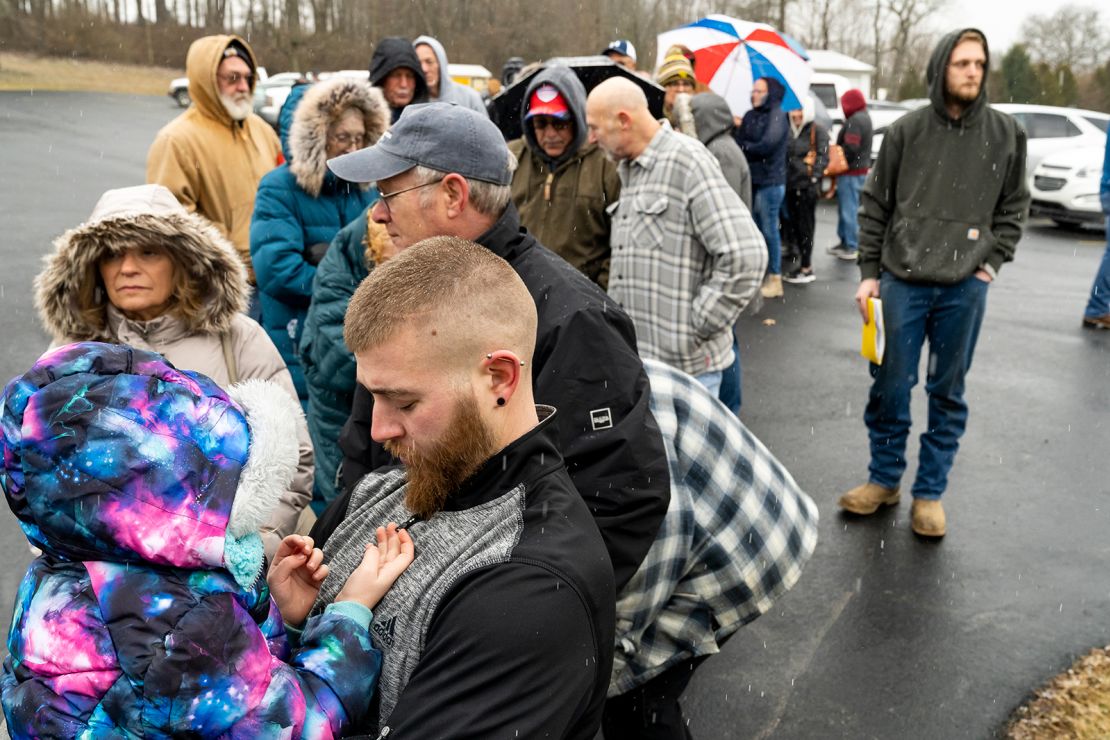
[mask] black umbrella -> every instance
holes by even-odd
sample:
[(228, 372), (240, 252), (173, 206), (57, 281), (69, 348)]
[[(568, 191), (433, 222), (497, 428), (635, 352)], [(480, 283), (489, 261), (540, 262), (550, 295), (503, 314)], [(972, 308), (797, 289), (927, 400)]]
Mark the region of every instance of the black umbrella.
[(534, 76), (547, 67), (559, 65), (570, 67), (576, 74), (588, 93), (597, 85), (610, 77), (621, 76), (631, 80), (640, 86), (646, 94), (650, 112), (657, 118), (662, 118), (664, 94), (663, 88), (615, 63), (607, 56), (555, 57), (536, 67), (504, 89), (490, 101), (489, 113), (492, 120), (500, 129), (507, 141), (522, 137), (521, 111), (526, 91)]

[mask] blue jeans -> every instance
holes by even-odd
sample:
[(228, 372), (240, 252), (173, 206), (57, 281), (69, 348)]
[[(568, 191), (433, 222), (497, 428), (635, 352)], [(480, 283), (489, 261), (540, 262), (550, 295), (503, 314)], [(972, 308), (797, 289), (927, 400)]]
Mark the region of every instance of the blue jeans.
[(695, 379), (705, 387), (710, 392), (713, 397), (718, 397), (721, 386), (723, 375), (723, 371), (712, 371), (695, 376)]
[(742, 373), (738, 343), (734, 335), (733, 349), (734, 357), (732, 365), (724, 371), (718, 395), (719, 400), (735, 415), (739, 415), (742, 399), (741, 387), (742, 383)]
[(929, 344), (926, 386), (928, 397), (928, 429), (920, 436), (919, 466), (912, 490), (913, 498), (938, 499), (943, 495), (967, 419), (968, 408), (964, 398), (965, 383), (985, 309), (988, 285), (973, 275), (954, 285), (912, 284), (884, 274), (881, 279), (880, 295), (887, 338), (882, 366), (870, 365), (873, 382), (864, 416), (869, 431), (871, 459), (868, 480), (890, 489), (898, 486), (906, 467), (905, 451), (911, 423), (910, 391), (917, 384), (921, 350), (926, 338)]
[(1093, 285), (1085, 312), (1086, 318), (1096, 318), (1110, 314), (1110, 221), (1107, 225), (1107, 247), (1104, 253)]
[(837, 234), (841, 243), (852, 250), (858, 250), (859, 240), (858, 212), (861, 192), (866, 180), (866, 175), (842, 175), (837, 178), (838, 219)]
[(785, 185), (769, 185), (755, 188), (753, 195), (753, 215), (757, 226), (765, 240), (768, 252), (768, 273), (773, 274), (781, 274), (781, 241), (779, 229), (779, 212), (782, 206), (785, 195)]

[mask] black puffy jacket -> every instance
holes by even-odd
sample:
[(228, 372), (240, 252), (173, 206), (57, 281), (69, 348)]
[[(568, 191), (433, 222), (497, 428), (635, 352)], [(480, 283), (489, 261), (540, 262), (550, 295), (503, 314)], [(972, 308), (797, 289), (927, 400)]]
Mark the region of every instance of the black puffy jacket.
[[(650, 385), (637, 352), (634, 327), (626, 313), (603, 291), (522, 228), (515, 207), (510, 205), (495, 225), (475, 241), (509, 262), (531, 293), (538, 311), (537, 343), (531, 366), (536, 401), (558, 408), (559, 443), (569, 474), (598, 525), (613, 564), (618, 592), (631, 577), (651, 547), (670, 501), (670, 482), (662, 435), (649, 409)], [(352, 412), (338, 441), (344, 455), (341, 480), (347, 492), (368, 472), (398, 462), (370, 437), (373, 397), (358, 384)], [(323, 542), (345, 514), (350, 495), (344, 495), (325, 511), (311, 534), (318, 543)]]

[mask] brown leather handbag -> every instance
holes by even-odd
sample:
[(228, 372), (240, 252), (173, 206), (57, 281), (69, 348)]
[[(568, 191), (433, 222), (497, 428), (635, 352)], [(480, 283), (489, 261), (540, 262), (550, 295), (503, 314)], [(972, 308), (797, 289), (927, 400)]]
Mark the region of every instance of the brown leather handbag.
[(825, 176), (834, 177), (843, 174), (849, 170), (847, 160), (842, 146), (834, 144), (830, 144), (828, 148), (829, 158), (829, 162), (825, 170)]

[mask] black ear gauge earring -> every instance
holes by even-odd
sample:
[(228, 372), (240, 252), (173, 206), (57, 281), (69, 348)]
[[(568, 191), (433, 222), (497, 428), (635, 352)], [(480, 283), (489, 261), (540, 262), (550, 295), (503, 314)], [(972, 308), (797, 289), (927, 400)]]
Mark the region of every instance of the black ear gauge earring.
[(500, 406), (504, 406), (506, 402), (504, 398), (500, 396), (497, 400), (497, 405)]

